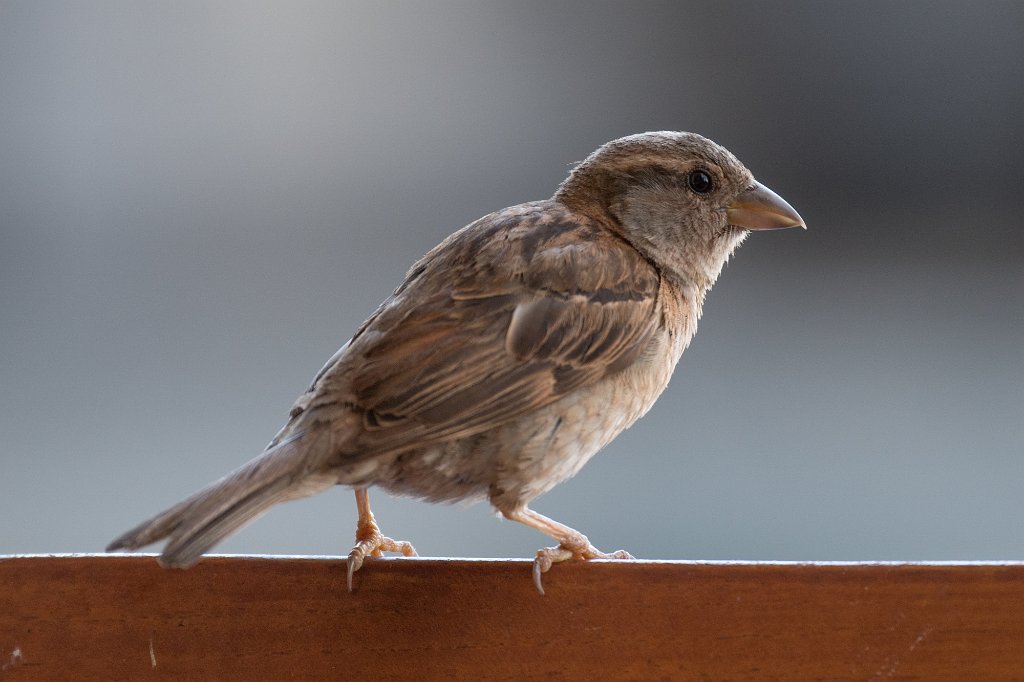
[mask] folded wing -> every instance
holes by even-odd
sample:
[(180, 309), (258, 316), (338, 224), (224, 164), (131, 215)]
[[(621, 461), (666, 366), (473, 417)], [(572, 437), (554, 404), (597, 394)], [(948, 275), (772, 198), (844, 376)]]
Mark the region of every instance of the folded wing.
[(346, 352), (320, 374), (305, 402), (342, 401), (361, 414), (363, 430), (351, 445), (355, 457), (386, 451), (395, 452), (480, 433), (536, 409), (631, 365), (647, 346), (659, 323), (657, 301), (660, 279), (655, 268), (612, 231), (538, 203), (486, 217), (450, 238), (410, 271), (408, 279), (357, 333)]

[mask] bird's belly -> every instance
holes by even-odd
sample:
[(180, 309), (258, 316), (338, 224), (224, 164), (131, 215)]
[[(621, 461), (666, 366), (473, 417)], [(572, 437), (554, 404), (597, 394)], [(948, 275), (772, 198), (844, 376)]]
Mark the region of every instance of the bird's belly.
[(575, 474), (595, 454), (648, 410), (666, 386), (682, 349), (665, 333), (633, 366), (594, 385), (574, 392), (547, 406), (481, 434), (406, 454), (394, 461), (387, 475), (381, 477), (379, 485), (390, 492), (435, 501), (476, 501), (489, 498), (496, 508), (504, 510), (518, 508)]

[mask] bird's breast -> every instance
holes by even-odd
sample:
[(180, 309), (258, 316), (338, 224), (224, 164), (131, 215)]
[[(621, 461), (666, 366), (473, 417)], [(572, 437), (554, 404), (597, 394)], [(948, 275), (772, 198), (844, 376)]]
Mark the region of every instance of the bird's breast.
[(502, 449), (496, 458), (495, 477), (489, 493), (492, 503), (499, 509), (512, 508), (526, 503), (577, 473), (590, 458), (648, 411), (667, 385), (682, 349), (675, 335), (660, 329), (633, 365), (592, 385), (570, 394), (531, 417), (521, 419), (505, 428), (509, 435), (504, 440), (519, 443), (515, 449)]
[(591, 385), (583, 387), (544, 407), (474, 436), (428, 447), (402, 456), (378, 484), (392, 492), (434, 501), (470, 501), (489, 498), (497, 509), (513, 509), (521, 506), (577, 473), (590, 458), (648, 411), (666, 387), (677, 363), (693, 331), (693, 321), (687, 318), (685, 306), (673, 305), (662, 310), (661, 323), (633, 364)]

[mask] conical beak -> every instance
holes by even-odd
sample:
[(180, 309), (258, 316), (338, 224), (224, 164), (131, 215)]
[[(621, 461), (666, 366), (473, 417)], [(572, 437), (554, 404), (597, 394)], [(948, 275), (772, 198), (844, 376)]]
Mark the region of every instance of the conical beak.
[(787, 203), (784, 199), (767, 187), (755, 181), (753, 186), (744, 191), (735, 198), (727, 208), (729, 224), (749, 230), (762, 230), (800, 227), (806, 229), (804, 221), (794, 208)]

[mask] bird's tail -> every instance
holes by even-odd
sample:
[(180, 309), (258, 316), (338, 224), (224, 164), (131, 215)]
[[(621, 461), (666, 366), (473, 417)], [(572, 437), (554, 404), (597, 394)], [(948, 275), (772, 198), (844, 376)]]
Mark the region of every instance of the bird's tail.
[(128, 531), (110, 543), (106, 550), (137, 549), (166, 538), (170, 538), (159, 559), (163, 565), (175, 567), (187, 567), (195, 563), (204, 552), (278, 503), (319, 492), (336, 482), (310, 466), (317, 458), (312, 451), (319, 447), (323, 433), (310, 433), (294, 436), (274, 445), (259, 456), (179, 503)]

